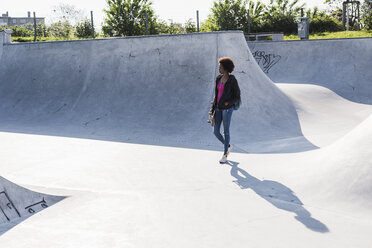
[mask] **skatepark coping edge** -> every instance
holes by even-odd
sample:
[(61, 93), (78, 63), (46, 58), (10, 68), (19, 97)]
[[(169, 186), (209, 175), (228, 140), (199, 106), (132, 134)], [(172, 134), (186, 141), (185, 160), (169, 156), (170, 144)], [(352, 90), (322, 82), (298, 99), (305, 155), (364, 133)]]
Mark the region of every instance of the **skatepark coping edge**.
[(204, 35), (212, 34), (225, 33), (242, 33), (243, 35), (243, 31), (237, 30), (232, 30), (230, 31), (224, 31), (206, 32), (202, 32), (175, 34), (169, 34), (149, 35), (136, 36), (118, 37), (103, 38), (95, 39), (89, 39), (69, 40), (50, 41), (46, 41), (26, 42), (20, 42), (7, 44), (3, 44), (4, 46), (7, 45), (20, 45), (31, 44), (35, 45), (51, 43), (66, 43), (71, 42), (92, 41), (102, 41), (118, 39), (131, 39), (146, 38), (167, 37), (183, 36)]

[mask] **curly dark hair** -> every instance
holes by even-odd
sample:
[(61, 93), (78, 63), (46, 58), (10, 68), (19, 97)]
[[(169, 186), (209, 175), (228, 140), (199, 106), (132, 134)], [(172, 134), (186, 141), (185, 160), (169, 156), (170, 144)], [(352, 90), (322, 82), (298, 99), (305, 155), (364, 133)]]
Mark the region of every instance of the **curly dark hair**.
[(225, 70), (229, 72), (230, 73), (234, 70), (235, 66), (232, 59), (228, 57), (223, 57), (218, 60), (218, 63), (220, 63), (224, 69)]

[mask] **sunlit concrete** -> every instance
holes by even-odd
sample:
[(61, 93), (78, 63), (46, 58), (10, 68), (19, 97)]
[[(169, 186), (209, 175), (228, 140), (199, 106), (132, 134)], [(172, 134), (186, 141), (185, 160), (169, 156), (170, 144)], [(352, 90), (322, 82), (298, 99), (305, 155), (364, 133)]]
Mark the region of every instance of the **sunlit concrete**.
[[(0, 61), (0, 171), (1, 177), (0, 186), (8, 190), (24, 188), (18, 199), (22, 204), (34, 195), (54, 197), (55, 204), (31, 215), (27, 219), (15, 218), (13, 222), (0, 224), (0, 245), (6, 247), (241, 247), (369, 247), (372, 242), (370, 231), (372, 227), (372, 169), (370, 148), (372, 137), (372, 106), (351, 99), (352, 91), (343, 96), (326, 84), (287, 81), (276, 85), (260, 68), (248, 47), (241, 32), (212, 33), (83, 41), (14, 44), (4, 45)], [(242, 108), (234, 112), (231, 132), (234, 149), (227, 164), (218, 164), (223, 151), (206, 120), (218, 66), (216, 60), (222, 56), (231, 56), (236, 64), (235, 74), (242, 90)]]

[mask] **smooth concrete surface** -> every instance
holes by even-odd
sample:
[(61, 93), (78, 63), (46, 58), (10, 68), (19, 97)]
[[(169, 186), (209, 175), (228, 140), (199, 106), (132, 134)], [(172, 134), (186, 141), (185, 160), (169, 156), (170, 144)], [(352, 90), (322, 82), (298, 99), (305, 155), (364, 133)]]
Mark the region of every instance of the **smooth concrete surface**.
[(301, 41), (261, 42), (248, 42), (248, 45), (261, 67), (273, 81), (278, 83), (313, 84), (323, 86), (333, 91), (343, 97), (354, 102), (372, 104), (372, 72), (371, 68), (372, 54), (372, 38), (357, 38), (355, 39), (310, 40)]
[(214, 33), (102, 40), (19, 44), (5, 45), (0, 70), (0, 97), (2, 101), (0, 108), (0, 131), (31, 133), (106, 140), (135, 143), (216, 150), (220, 148), (220, 143), (210, 137), (211, 127), (206, 124), (210, 105), (204, 103), (212, 101), (214, 81), (217, 74), (217, 61), (220, 56), (231, 56), (236, 64), (235, 75), (239, 82), (243, 100), (239, 115), (234, 115), (231, 130), (235, 133), (234, 142), (237, 152), (298, 152), (317, 148), (303, 136), (296, 111), (291, 101), (271, 81), (259, 68), (248, 49), (243, 35), (239, 32)]
[[(353, 155), (370, 157), (369, 146), (363, 148), (362, 154), (348, 153), (340, 156), (338, 148), (347, 149), (341, 145), (327, 150), (315, 150), (303, 153), (289, 154), (253, 154), (233, 153), (229, 158), (229, 164), (222, 165), (218, 163), (222, 152), (158, 146), (141, 145), (70, 138), (6, 133), (0, 133), (1, 139), (9, 144), (3, 153), (15, 155), (6, 157), (7, 166), (1, 166), (2, 175), (14, 182), (21, 183), (29, 188), (43, 193), (69, 195), (66, 199), (24, 221), (0, 237), (0, 244), (5, 247), (149, 247), (239, 247), (243, 244), (260, 247), (368, 247), (372, 241), (370, 235), (372, 215), (371, 211), (370, 182), (367, 177), (372, 164), (359, 161)], [(365, 140), (368, 144), (369, 135)], [(358, 194), (368, 188), (363, 194)]]
[(318, 147), (324, 147), (331, 144), (351, 131), (356, 126), (367, 118), (372, 114), (372, 106), (370, 105), (357, 103), (349, 101), (330, 90), (322, 86), (306, 84), (276, 84), (291, 100), (295, 107), (299, 117), (302, 131), (305, 137)]
[[(25, 219), (15, 218), (12, 223), (1, 223), (0, 247), (27, 247), (144, 247), (259, 247), (271, 248), (306, 247), (369, 248), (372, 242), (372, 196), (371, 131), (372, 105), (349, 100), (356, 95), (342, 96), (325, 85), (287, 82), (274, 84), (259, 67), (240, 32), (213, 33), (88, 41), (35, 43), (5, 45), (0, 62), (0, 172), (0, 186), (20, 193), (14, 198), (23, 206), (28, 201), (46, 196), (56, 199), (55, 204)], [(216, 60), (222, 56), (231, 56), (236, 64), (235, 74), (242, 90), (242, 108), (233, 113), (231, 134), (233, 149), (226, 164), (217, 163), (222, 155), (222, 145), (217, 143), (210, 126), (206, 123), (214, 82), (218, 67)], [(25, 188), (22, 192), (17, 184)], [(365, 97), (366, 91), (359, 98)]]

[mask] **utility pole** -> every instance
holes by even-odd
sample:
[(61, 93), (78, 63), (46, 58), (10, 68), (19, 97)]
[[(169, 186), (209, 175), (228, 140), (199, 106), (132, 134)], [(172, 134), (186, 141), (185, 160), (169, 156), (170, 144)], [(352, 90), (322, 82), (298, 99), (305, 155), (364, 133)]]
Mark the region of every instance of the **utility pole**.
[(346, 12), (346, 30), (349, 31), (349, 12), (348, 7), (347, 5)]
[[(149, 33), (148, 28), (148, 14), (146, 9), (145, 11), (146, 25), (146, 35), (150, 34)], [(147, 1), (149, 0), (144, 0), (144, 4), (147, 10)]]
[(95, 39), (94, 23), (93, 20), (93, 11), (91, 11), (91, 22), (92, 34), (92, 38)]
[(345, 30), (346, 22), (346, 2), (343, 2), (342, 17), (342, 22), (343, 30)]
[(357, 30), (360, 30), (361, 27), (360, 22), (361, 21), (360, 18), (360, 2), (357, 2), (357, 19), (358, 21)]
[(145, 13), (146, 23), (146, 35), (150, 34), (149, 33), (148, 26), (148, 14), (146, 9)]
[(36, 41), (37, 35), (37, 31), (36, 18), (36, 14), (37, 13), (33, 12), (34, 20), (34, 43)]
[(248, 9), (248, 33), (251, 33), (251, 23), (250, 10), (250, 6)]
[(201, 31), (199, 29), (199, 10), (196, 11), (197, 19), (197, 32)]

